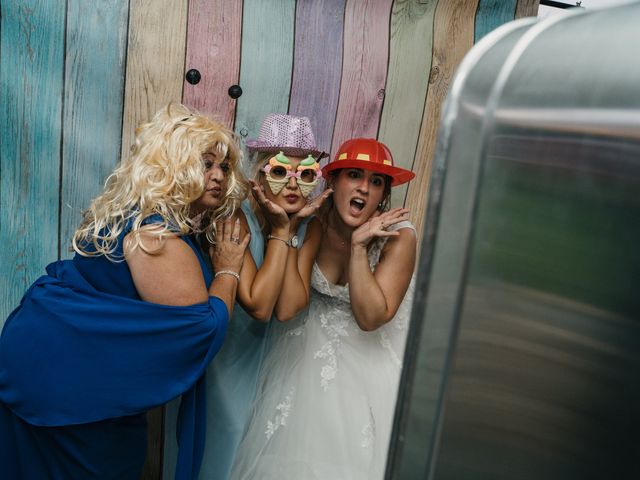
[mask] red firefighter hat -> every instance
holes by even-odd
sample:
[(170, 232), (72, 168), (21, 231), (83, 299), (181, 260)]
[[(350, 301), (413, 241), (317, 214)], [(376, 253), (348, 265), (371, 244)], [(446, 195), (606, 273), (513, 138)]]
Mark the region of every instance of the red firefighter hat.
[(370, 138), (356, 138), (344, 142), (340, 147), (333, 161), (327, 164), (322, 170), (324, 178), (333, 170), (347, 168), (357, 168), (364, 169), (387, 175), (392, 178), (392, 186), (400, 185), (413, 179), (415, 175), (412, 171), (394, 166), (391, 153), (387, 146), (377, 140)]

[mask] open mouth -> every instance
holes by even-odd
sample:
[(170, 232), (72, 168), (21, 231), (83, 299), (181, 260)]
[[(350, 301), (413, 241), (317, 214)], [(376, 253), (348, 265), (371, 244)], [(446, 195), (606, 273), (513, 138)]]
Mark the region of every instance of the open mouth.
[(357, 198), (355, 198), (350, 201), (351, 208), (352, 207), (356, 209), (356, 210), (361, 211), (365, 206), (365, 201), (361, 199)]

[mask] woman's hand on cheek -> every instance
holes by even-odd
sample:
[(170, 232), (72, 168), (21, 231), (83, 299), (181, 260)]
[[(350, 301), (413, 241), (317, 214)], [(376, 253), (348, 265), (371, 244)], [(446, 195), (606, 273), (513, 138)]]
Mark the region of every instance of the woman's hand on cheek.
[(232, 217), (216, 223), (216, 243), (210, 246), (209, 252), (214, 270), (214, 272), (229, 270), (239, 274), (243, 263), (245, 250), (250, 240), (250, 234), (245, 234), (244, 238), (240, 238), (240, 219)]
[(401, 207), (390, 210), (384, 213), (375, 212), (369, 220), (359, 227), (352, 233), (351, 240), (352, 247), (366, 247), (374, 238), (398, 236), (399, 232), (385, 230), (390, 226), (408, 219), (408, 214), (409, 210)]
[(263, 187), (253, 180), (250, 180), (251, 188), (252, 193), (256, 201), (265, 215), (266, 219), (271, 226), (272, 230), (285, 229), (289, 229), (289, 217), (284, 209), (270, 200), (266, 198)]
[(324, 202), (334, 191), (330, 188), (326, 188), (320, 195), (313, 199), (309, 199), (304, 207), (299, 211), (291, 217), (291, 225), (292, 229), (297, 229), (301, 221), (306, 218), (313, 216), (320, 208)]

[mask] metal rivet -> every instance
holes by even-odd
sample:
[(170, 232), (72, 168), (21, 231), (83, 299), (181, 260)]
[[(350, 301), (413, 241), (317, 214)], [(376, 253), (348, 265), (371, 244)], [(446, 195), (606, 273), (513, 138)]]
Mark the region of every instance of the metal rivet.
[(187, 82), (192, 85), (195, 85), (199, 83), (201, 79), (201, 75), (199, 71), (196, 69), (191, 69), (189, 70), (188, 70), (185, 76)]
[(231, 98), (235, 99), (239, 98), (242, 94), (243, 93), (242, 88), (238, 85), (233, 85), (228, 89), (228, 93)]

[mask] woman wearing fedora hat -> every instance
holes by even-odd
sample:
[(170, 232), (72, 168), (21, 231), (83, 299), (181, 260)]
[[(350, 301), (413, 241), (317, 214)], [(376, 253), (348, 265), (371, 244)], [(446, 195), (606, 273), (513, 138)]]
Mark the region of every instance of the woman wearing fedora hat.
[(319, 246), (322, 230), (319, 220), (311, 219), (331, 190), (326, 191), (314, 200), (311, 195), (322, 175), (318, 162), (324, 153), (317, 149), (308, 118), (281, 114), (270, 114), (264, 119), (257, 139), (245, 142), (253, 156), (252, 200), (243, 203), (240, 214), (242, 236), (250, 232), (251, 239), (240, 274), (236, 306), (222, 350), (207, 371), (208, 392), (207, 443), (201, 478), (227, 479), (232, 460), (249, 416), (268, 329), (268, 323), (274, 313), (279, 320), (288, 320), (307, 305), (309, 300), (311, 268)]
[(323, 233), (311, 277), (312, 292), (308, 311), (289, 322), (275, 325), (269, 334), (272, 341), (263, 361), (252, 418), (237, 453), (231, 479), (383, 479), (413, 291), (412, 279), (416, 250), (415, 230), (407, 220), (407, 209), (387, 209), (391, 187), (412, 180), (413, 172), (394, 166), (391, 154), (385, 145), (373, 139), (353, 139), (342, 144), (333, 162), (323, 167), (323, 174), (334, 193), (322, 208)]

